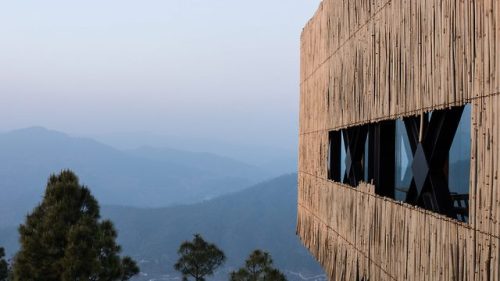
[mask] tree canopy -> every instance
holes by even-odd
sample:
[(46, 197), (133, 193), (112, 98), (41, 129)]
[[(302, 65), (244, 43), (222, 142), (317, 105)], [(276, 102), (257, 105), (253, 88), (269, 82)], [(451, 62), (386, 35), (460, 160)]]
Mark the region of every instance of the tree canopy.
[(101, 220), (99, 204), (87, 187), (80, 185), (78, 178), (72, 171), (64, 171), (57, 175), (52, 175), (48, 181), (42, 202), (27, 217), (25, 223), (19, 227), (21, 247), (14, 260), (13, 269), (13, 277), (15, 281), (58, 281), (93, 280), (98, 281), (127, 280), (138, 273), (139, 269), (134, 261), (128, 257), (120, 258), (121, 247), (116, 243), (117, 233), (112, 222), (108, 220)]
[(0, 247), (0, 281), (6, 281), (8, 277), (9, 271), (8, 264), (6, 260), (5, 259), (5, 249)]
[(232, 272), (230, 275), (230, 280), (233, 281), (286, 281), (286, 276), (273, 266), (273, 261), (270, 255), (266, 252), (259, 250), (253, 251), (245, 262), (245, 266), (241, 268), (237, 271)]
[(216, 269), (224, 263), (226, 258), (224, 253), (215, 245), (207, 242), (197, 233), (192, 241), (186, 241), (181, 244), (178, 253), (180, 257), (174, 267), (178, 271), (182, 273), (184, 280), (188, 280), (188, 277), (192, 277), (197, 281), (204, 281), (205, 277), (213, 275)]

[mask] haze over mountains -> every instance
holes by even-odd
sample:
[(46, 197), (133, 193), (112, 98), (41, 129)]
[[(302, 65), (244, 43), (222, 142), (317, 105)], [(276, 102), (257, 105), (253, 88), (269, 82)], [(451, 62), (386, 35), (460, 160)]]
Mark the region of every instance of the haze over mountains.
[(260, 168), (231, 159), (207, 153), (194, 153), (170, 149), (142, 148), (131, 151), (122, 151), (90, 139), (76, 138), (57, 132), (35, 127), (0, 134), (0, 189), (9, 195), (0, 197), (0, 226), (5, 225), (17, 224), (26, 212), (32, 208), (40, 199), (46, 180), (50, 174), (66, 169), (74, 170), (81, 178), (83, 183), (89, 186), (102, 204), (120, 205), (142, 207), (162, 207), (174, 204), (193, 203), (209, 199), (230, 192), (235, 192), (274, 175)]
[[(172, 269), (178, 245), (198, 233), (219, 245), (228, 255), (227, 265), (214, 280), (226, 280), (229, 271), (242, 265), (247, 255), (256, 247), (270, 251), (278, 266), (286, 271), (291, 280), (304, 280), (305, 276), (316, 277), (308, 280), (323, 280), (321, 268), (301, 245), (295, 234), (296, 208), (296, 173), (268, 181), (264, 181), (277, 175), (265, 169), (236, 160), (211, 153), (191, 152), (169, 148), (158, 148), (147, 146), (125, 150), (120, 150), (90, 139), (72, 137), (65, 134), (38, 127), (34, 127), (0, 134), (0, 189), (3, 195), (0, 199), (0, 245), (5, 246), (9, 257), (17, 251), (18, 241), (17, 226), (41, 199), (48, 176), (63, 169), (70, 169), (76, 172), (84, 184), (88, 185), (101, 204), (103, 217), (113, 219), (119, 232), (119, 243), (123, 245), (125, 254), (131, 255), (140, 262), (143, 274), (135, 280), (171, 280), (177, 276)], [(281, 162), (275, 166), (283, 170), (286, 165)]]
[[(95, 139), (102, 142), (124, 150), (128, 150), (143, 146), (156, 147), (174, 147), (183, 151), (206, 152), (234, 159), (262, 168), (271, 173), (279, 175), (296, 171), (297, 167), (297, 145), (296, 137), (292, 135), (292, 137), (286, 142), (277, 145), (275, 139), (273, 144), (266, 146), (258, 143), (254, 143), (255, 139), (248, 138), (247, 143), (239, 142), (232, 142), (228, 140), (218, 140), (200, 137), (192, 137), (146, 132), (137, 132), (133, 133), (117, 133), (99, 134), (95, 136)], [(260, 138), (267, 133), (261, 132)]]

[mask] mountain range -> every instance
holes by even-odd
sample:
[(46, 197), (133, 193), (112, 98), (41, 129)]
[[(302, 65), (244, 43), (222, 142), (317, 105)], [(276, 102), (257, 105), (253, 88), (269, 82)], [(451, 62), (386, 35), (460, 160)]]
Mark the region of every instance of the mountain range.
[(17, 228), (27, 214), (41, 201), (47, 179), (51, 173), (56, 173), (64, 169), (72, 169), (80, 178), (80, 182), (88, 186), (102, 207), (102, 217), (111, 219), (115, 223), (124, 254), (130, 255), (139, 262), (143, 273), (135, 281), (168, 280), (178, 280), (179, 276), (172, 270), (177, 256), (177, 248), (182, 241), (189, 240), (197, 233), (216, 244), (226, 253), (228, 260), (224, 267), (212, 280), (226, 280), (230, 271), (243, 265), (245, 259), (252, 250), (259, 248), (270, 252), (279, 268), (286, 272), (290, 280), (325, 280), (322, 270), (301, 244), (295, 233), (297, 192), (297, 174), (291, 174), (270, 180), (274, 173), (253, 165), (211, 153), (193, 152), (169, 148), (158, 148), (147, 146), (131, 149), (118, 149), (91, 139), (73, 137), (66, 134), (38, 127), (34, 127), (0, 134), (0, 217), (0, 245), (6, 248), (8, 256), (12, 257), (18, 248), (18, 237)]
[(272, 176), (272, 174), (261, 168), (228, 158), (208, 153), (197, 153), (165, 148), (142, 147), (134, 150), (119, 150), (91, 139), (72, 137), (62, 133), (38, 127), (34, 127), (0, 134), (0, 189), (5, 195), (0, 197), (0, 227), (17, 225), (23, 217), (40, 199), (49, 175), (65, 169), (71, 169), (79, 175), (83, 184), (88, 185), (102, 204), (142, 207), (158, 207), (199, 202), (242, 189)]

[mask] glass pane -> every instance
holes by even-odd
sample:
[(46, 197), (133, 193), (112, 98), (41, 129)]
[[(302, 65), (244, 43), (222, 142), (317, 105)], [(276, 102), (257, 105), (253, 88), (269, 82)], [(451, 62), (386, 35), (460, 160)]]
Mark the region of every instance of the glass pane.
[(344, 141), (343, 134), (341, 134), (341, 143), (340, 158), (341, 156), (340, 163), (341, 167), (340, 172), (340, 182), (343, 182), (346, 170), (346, 163), (345, 165), (346, 157), (346, 152), (345, 145)]
[(363, 160), (364, 181), (367, 183), (369, 183), (370, 182), (368, 170), (369, 162), (369, 137), (367, 136), (366, 138), (364, 150), (363, 158), (364, 162)]
[(411, 166), (412, 165), (413, 157), (405, 126), (403, 121), (399, 119), (396, 121), (395, 162), (395, 199), (401, 201), (405, 201), (407, 193), (410, 187), (412, 178), (413, 178)]
[(471, 107), (469, 103), (465, 107), (455, 136), (449, 153), (449, 188), (451, 193), (460, 195), (469, 193), (470, 162), (471, 152)]

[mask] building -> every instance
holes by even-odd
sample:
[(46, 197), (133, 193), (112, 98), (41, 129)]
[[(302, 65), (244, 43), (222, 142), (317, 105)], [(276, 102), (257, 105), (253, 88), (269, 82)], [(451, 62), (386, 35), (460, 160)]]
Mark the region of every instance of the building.
[(304, 29), (301, 38), (301, 79), (299, 165), (298, 235), (323, 266), (332, 280), (500, 280), (500, 62), (500, 0), (369, 0), (324, 0), (316, 13)]

